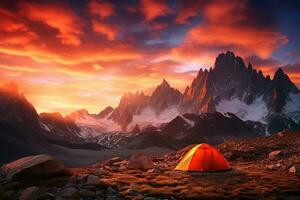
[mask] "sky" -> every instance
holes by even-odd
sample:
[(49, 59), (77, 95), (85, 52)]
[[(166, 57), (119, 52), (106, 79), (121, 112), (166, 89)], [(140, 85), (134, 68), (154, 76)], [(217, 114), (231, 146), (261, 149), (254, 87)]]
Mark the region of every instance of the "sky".
[(281, 67), (299, 87), (300, 83), (300, 1), (278, 0), (154, 0), (113, 0), (109, 1), (99, 0), (44, 0), (34, 1), (0, 0), (0, 84), (10, 81), (16, 82), (29, 100), (36, 108), (38, 112), (59, 112), (67, 114), (75, 110), (84, 108), (93, 113), (97, 113), (108, 105), (116, 107), (123, 93), (141, 90), (150, 95), (153, 90), (164, 78), (173, 86), (183, 91), (186, 86), (190, 84), (200, 68), (212, 68), (217, 55), (229, 50), (244, 58), (246, 64), (250, 61), (254, 67), (272, 76), (277, 67)]

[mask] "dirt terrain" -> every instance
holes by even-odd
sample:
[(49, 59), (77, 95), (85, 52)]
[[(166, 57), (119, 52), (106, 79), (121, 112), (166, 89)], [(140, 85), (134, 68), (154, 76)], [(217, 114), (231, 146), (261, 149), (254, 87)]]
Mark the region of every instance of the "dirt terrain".
[(24, 194), (24, 191), (32, 189), (34, 192), (30, 193), (30, 199), (54, 199), (58, 200), (69, 199), (143, 199), (147, 200), (162, 199), (300, 199), (300, 174), (299, 170), (300, 156), (300, 133), (292, 133), (282, 132), (272, 136), (262, 137), (249, 140), (229, 141), (217, 146), (217, 147), (230, 162), (232, 169), (231, 171), (214, 173), (191, 173), (176, 171), (173, 170), (182, 156), (191, 146), (185, 148), (178, 152), (167, 154), (162, 157), (154, 157), (142, 155), (126, 160), (116, 157), (112, 159), (100, 162), (90, 167), (78, 168), (71, 168), (68, 176), (56, 177), (34, 183), (18, 182), (9, 183), (2, 181), (1, 197), (4, 199), (16, 199)]

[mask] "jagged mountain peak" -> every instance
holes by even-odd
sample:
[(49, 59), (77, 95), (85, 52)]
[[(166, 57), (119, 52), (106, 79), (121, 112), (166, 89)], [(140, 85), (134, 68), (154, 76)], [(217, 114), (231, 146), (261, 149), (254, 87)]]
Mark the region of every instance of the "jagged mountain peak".
[(84, 119), (85, 117), (90, 115), (91, 114), (87, 111), (89, 110), (84, 109), (81, 109), (77, 110), (66, 116), (66, 118), (71, 119), (75, 121), (77, 120)]
[(182, 98), (182, 96), (181, 92), (174, 88), (170, 86), (170, 85), (164, 78), (162, 82), (162, 83), (155, 88), (157, 89), (155, 89), (150, 97), (150, 101), (149, 103), (152, 108), (154, 108), (157, 114), (166, 109), (179, 104)]
[(214, 68), (213, 68), (215, 72), (219, 71), (223, 73), (227, 72), (228, 73), (232, 72), (232, 70), (241, 70), (246, 69), (246, 67), (242, 58), (238, 56), (234, 56), (236, 55), (232, 52), (228, 51), (226, 53), (222, 53), (218, 55), (215, 61)]
[(96, 117), (101, 118), (105, 118), (106, 117), (113, 112), (114, 109), (110, 106), (108, 106), (105, 108), (97, 114), (96, 113)]
[(288, 92), (297, 93), (299, 93), (299, 90), (293, 82), (289, 79), (288, 75), (286, 75), (282, 69), (283, 68), (278, 68), (274, 75), (273, 80), (272, 78), (273, 87), (282, 88)]
[(163, 80), (161, 83), (162, 84), (159, 84), (153, 92), (151, 96), (155, 95), (155, 93), (160, 92), (167, 92), (176, 90), (175, 88), (171, 87), (169, 83), (164, 79)]
[(37, 126), (38, 128), (38, 115), (35, 109), (31, 103), (30, 103), (19, 89), (18, 85), (12, 82), (5, 84), (0, 87), (0, 121), (9, 121), (10, 123), (17, 124), (22, 124), (29, 128), (27, 129), (29, 130), (36, 129)]

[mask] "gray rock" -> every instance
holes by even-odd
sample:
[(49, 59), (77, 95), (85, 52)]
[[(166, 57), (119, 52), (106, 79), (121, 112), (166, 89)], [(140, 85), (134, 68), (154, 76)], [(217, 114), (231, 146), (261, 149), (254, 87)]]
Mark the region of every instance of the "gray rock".
[(86, 184), (91, 185), (96, 185), (100, 184), (100, 180), (98, 176), (93, 175), (89, 175), (87, 178)]
[(159, 200), (157, 198), (151, 197), (145, 197), (144, 200)]
[(87, 197), (93, 197), (97, 194), (96, 193), (90, 190), (84, 189), (83, 189), (79, 191), (80, 196)]
[(11, 181), (19, 180), (22, 181), (40, 180), (48, 177), (55, 176), (61, 174), (68, 172), (67, 171), (63, 164), (58, 161), (58, 160), (54, 158), (49, 155), (43, 154), (40, 155), (32, 156), (25, 157), (4, 165), (0, 168), (1, 173), (5, 175), (6, 180)]
[(96, 192), (96, 196), (101, 197), (106, 197), (106, 192), (102, 190), (97, 190)]
[(69, 187), (64, 189), (60, 192), (61, 195), (59, 196), (67, 198), (77, 197), (78, 195), (78, 189), (73, 187)]
[(33, 187), (29, 187), (24, 190), (21, 195), (19, 199), (22, 200), (28, 200), (33, 199), (36, 194), (37, 196), (38, 191), (39, 193), (40, 188), (35, 186), (31, 186)]
[(45, 192), (47, 193), (40, 194), (38, 197), (38, 199), (42, 199), (41, 200), (45, 199), (49, 200), (54, 199), (54, 194), (53, 194), (49, 192)]
[(106, 171), (102, 169), (98, 168), (94, 170), (93, 174), (97, 176), (100, 176), (107, 175), (107, 171)]

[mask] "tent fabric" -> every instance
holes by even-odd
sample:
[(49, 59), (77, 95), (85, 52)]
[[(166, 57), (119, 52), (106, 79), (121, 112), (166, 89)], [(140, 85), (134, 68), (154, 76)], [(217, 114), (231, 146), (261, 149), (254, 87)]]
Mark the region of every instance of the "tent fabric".
[(187, 152), (176, 167), (175, 170), (188, 171), (195, 171), (206, 172), (221, 171), (230, 170), (231, 168), (229, 164), (226, 160), (216, 149), (209, 145), (202, 143), (204, 144), (199, 144), (195, 146)]

